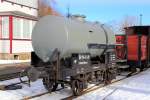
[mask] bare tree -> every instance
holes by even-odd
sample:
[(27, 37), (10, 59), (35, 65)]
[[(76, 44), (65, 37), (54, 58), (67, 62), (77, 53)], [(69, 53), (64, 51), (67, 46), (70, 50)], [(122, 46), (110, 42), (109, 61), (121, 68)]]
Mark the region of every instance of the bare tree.
[(116, 35), (117, 34), (124, 34), (124, 28), (126, 27), (138, 25), (139, 21), (138, 22), (138, 17), (132, 16), (126, 16), (124, 17), (120, 20), (116, 21), (114, 20), (110, 22), (112, 23), (108, 23), (111, 27), (112, 25), (112, 28)]
[(55, 4), (57, 4), (55, 0), (38, 0), (38, 10), (39, 8), (38, 13), (39, 18), (40, 17), (48, 15), (55, 15), (60, 16), (60, 14), (57, 10), (56, 12), (56, 8), (55, 10), (51, 5), (58, 6)]
[(123, 31), (125, 27), (133, 26), (138, 25), (139, 21), (138, 23), (138, 18), (134, 16), (125, 16), (120, 23), (120, 31)]

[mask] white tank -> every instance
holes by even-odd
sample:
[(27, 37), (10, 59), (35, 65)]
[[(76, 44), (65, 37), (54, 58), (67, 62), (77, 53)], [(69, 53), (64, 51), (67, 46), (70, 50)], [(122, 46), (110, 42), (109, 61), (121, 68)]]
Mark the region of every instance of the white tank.
[(67, 57), (71, 56), (72, 53), (91, 53), (92, 56), (99, 55), (105, 50), (103, 49), (90, 49), (88, 48), (88, 44), (114, 44), (115, 42), (115, 36), (111, 29), (108, 27), (104, 25), (98, 23), (94, 23), (82, 21), (75, 20), (75, 19), (61, 17), (49, 15), (40, 19), (36, 24), (33, 30), (32, 35), (32, 42), (33, 48), (36, 54), (45, 62), (47, 62), (50, 58), (52, 54), (53, 51), (57, 48), (60, 52), (60, 56), (63, 57)]

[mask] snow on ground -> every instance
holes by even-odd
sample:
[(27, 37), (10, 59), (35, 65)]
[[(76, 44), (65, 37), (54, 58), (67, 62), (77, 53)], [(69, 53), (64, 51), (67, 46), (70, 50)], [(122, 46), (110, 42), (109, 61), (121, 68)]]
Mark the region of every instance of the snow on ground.
[(30, 60), (0, 60), (0, 64), (8, 64), (21, 63), (26, 62), (30, 62)]
[(150, 69), (146, 71), (139, 74), (140, 75), (133, 76), (120, 82), (113, 84), (104, 88), (99, 89), (93, 92), (91, 92), (82, 96), (77, 98), (76, 100), (91, 100), (89, 99), (94, 100), (150, 100), (150, 87), (149, 89), (150, 85)]
[[(86, 94), (75, 99), (76, 100), (114, 100), (150, 100), (150, 69), (137, 75), (116, 83), (100, 89), (94, 91)], [(45, 92), (46, 92), (41, 80), (40, 78), (38, 81), (32, 83), (30, 88), (26, 85), (22, 84), (23, 88), (22, 89), (14, 90), (10, 90), (4, 91), (0, 90), (0, 96), (1, 100), (19, 100), (25, 97), (32, 96)], [(65, 89), (51, 93), (52, 94), (46, 94), (42, 96), (35, 98), (31, 99), (34, 100), (59, 100), (68, 96), (71, 95), (71, 91), (69, 88), (65, 88)], [(11, 79), (13, 80), (2, 81), (1, 80), (0, 85), (6, 84), (5, 85), (17, 82), (18, 81), (19, 83), (19, 79)]]
[[(23, 98), (24, 97), (39, 94), (37, 93), (41, 93), (45, 91), (46, 91), (41, 83), (42, 83), (41, 80), (39, 80), (33, 83), (31, 83), (32, 88), (31, 86), (30, 88), (27, 84), (22, 84), (23, 88), (23, 89), (14, 90), (10, 90), (4, 91), (0, 90), (0, 98), (3, 100), (19, 100)], [(0, 85), (9, 85), (10, 84), (19, 82), (19, 79), (13, 79), (11, 80), (0, 82)]]
[[(20, 84), (24, 87), (22, 89), (14, 90), (8, 90), (4, 91), (0, 90), (0, 96), (1, 100), (20, 100), (26, 97), (32, 96), (36, 96), (35, 95), (47, 92), (47, 91), (44, 87), (41, 79), (37, 80), (39, 81), (33, 82), (31, 83), (31, 87), (30, 87), (26, 84)], [(44, 95), (44, 98), (47, 98), (43, 100), (59, 100), (68, 96), (71, 95), (71, 90), (67, 88), (60, 91), (57, 91), (50, 94)], [(0, 85), (8, 85), (10, 84), (19, 82), (19, 79), (11, 79), (13, 80), (1, 81), (0, 80)], [(38, 98), (32, 99), (34, 100), (41, 100), (42, 96), (41, 97), (40, 99)], [(25, 77), (24, 80), (27, 80)]]

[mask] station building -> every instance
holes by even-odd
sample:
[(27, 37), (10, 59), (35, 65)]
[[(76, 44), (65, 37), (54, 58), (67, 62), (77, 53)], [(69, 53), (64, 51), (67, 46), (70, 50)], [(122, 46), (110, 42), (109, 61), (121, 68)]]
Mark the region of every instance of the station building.
[(38, 1), (36, 0), (0, 0), (0, 59), (4, 60), (17, 59), (23, 60), (28, 59), (30, 59), (30, 53), (32, 50), (31, 40), (31, 36), (32, 30), (37, 20), (37, 9)]
[(32, 51), (31, 40), (31, 36), (32, 30), (37, 20), (37, 17), (30, 15), (17, 11), (9, 11), (5, 12), (0, 12), (0, 43), (0, 47), (1, 59), (29, 59), (30, 57), (30, 52)]

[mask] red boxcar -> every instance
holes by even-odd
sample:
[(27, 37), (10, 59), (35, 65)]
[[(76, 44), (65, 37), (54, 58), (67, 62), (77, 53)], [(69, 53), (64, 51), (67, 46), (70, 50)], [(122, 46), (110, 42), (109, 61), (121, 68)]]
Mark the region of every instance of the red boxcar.
[(142, 61), (147, 59), (147, 47), (146, 49), (147, 45), (147, 36), (143, 35), (138, 36), (140, 35), (128, 35), (127, 40), (127, 48), (128, 56), (127, 57), (129, 61), (137, 61), (142, 60)]
[(127, 64), (133, 68), (137, 68), (137, 67), (141, 69), (142, 70), (150, 65), (150, 26), (130, 26), (132, 27), (127, 27), (125, 28), (126, 40), (126, 54)]

